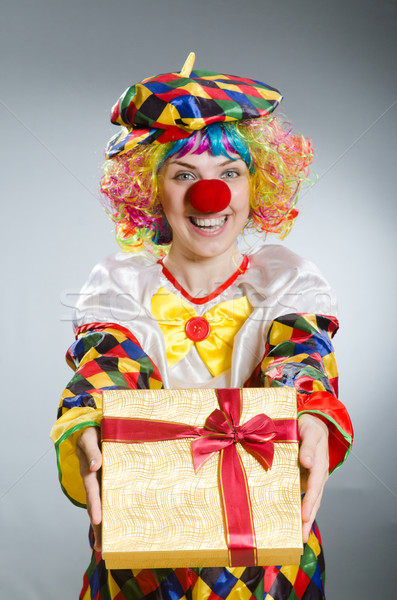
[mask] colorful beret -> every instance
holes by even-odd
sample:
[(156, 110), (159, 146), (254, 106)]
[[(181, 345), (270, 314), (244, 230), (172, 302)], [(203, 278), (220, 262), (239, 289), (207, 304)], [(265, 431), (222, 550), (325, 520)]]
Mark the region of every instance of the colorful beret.
[(255, 80), (200, 70), (192, 71), (196, 54), (190, 53), (180, 73), (168, 73), (148, 78), (139, 83), (128, 88), (112, 108), (111, 119), (112, 124), (124, 126), (121, 132), (112, 137), (106, 148), (106, 159), (124, 153), (139, 144), (164, 143), (189, 137), (192, 133), (216, 122), (227, 122), (258, 118), (270, 114), (277, 106), (283, 97), (276, 89)]

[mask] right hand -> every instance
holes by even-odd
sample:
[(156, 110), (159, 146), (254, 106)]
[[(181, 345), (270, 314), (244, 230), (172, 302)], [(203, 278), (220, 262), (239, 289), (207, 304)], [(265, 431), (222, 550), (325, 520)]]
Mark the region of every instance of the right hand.
[(99, 471), (102, 465), (102, 455), (99, 446), (99, 430), (94, 427), (87, 427), (83, 432), (78, 439), (76, 447), (77, 456), (80, 463), (80, 472), (85, 488), (87, 500), (87, 509), (93, 530), (94, 534), (94, 549), (101, 552), (101, 528), (102, 514), (100, 490)]

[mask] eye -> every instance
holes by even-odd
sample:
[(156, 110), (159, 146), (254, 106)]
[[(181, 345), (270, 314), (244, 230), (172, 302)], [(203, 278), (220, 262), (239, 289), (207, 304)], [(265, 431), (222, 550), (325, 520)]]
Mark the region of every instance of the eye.
[(231, 179), (239, 176), (240, 174), (238, 170), (236, 169), (228, 169), (222, 174), (222, 178), (227, 179)]
[(180, 181), (187, 181), (195, 179), (195, 177), (193, 173), (189, 172), (180, 172), (182, 173), (177, 173), (174, 178), (175, 180)]

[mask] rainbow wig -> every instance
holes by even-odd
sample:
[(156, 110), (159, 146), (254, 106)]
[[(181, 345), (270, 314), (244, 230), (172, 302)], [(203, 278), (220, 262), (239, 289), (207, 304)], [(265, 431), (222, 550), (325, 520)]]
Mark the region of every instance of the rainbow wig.
[(156, 143), (139, 145), (106, 161), (101, 186), (106, 211), (116, 223), (116, 239), (123, 250), (133, 252), (146, 249), (159, 256), (166, 254), (172, 241), (172, 233), (158, 200), (158, 172), (162, 164), (172, 155), (181, 157), (190, 152), (198, 154), (208, 151), (215, 155), (232, 155), (239, 154), (249, 167), (251, 182), (250, 202), (251, 210), (244, 230), (278, 234), (281, 240), (288, 234), (298, 213), (295, 207), (299, 190), (308, 179), (308, 169), (313, 157), (312, 147), (309, 139), (293, 135), (291, 127), (280, 115), (270, 115), (254, 119), (228, 123), (220, 122), (214, 123), (194, 133), (188, 138), (163, 144)]

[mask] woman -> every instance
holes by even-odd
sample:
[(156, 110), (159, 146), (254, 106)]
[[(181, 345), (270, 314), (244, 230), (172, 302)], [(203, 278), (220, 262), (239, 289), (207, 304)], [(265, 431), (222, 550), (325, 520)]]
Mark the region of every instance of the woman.
[[(245, 257), (236, 245), (239, 235), (249, 228), (286, 235), (298, 212), (293, 208), (312, 156), (310, 141), (294, 136), (282, 120), (270, 115), (282, 97), (275, 89), (252, 80), (192, 70), (194, 55), (190, 55), (181, 72), (154, 77), (128, 89), (112, 110), (112, 121), (127, 127), (109, 143), (102, 189), (107, 198), (107, 209), (116, 222), (116, 234), (121, 247), (132, 252), (113, 255), (95, 267), (83, 289), (76, 311), (76, 341), (67, 354), (76, 373), (64, 392), (52, 434), (57, 450), (61, 487), (74, 503), (87, 507), (91, 522), (92, 561), (85, 576), (81, 598), (241, 598), (286, 599), (292, 597), (311, 599), (323, 598), (324, 568), (320, 537), (314, 521), (328, 474), (346, 458), (352, 439), (351, 424), (345, 408), (337, 399), (337, 373), (330, 340), (337, 329), (334, 294), (315, 266), (280, 246), (267, 245)], [(305, 549), (300, 566), (165, 570), (107, 571), (100, 555), (101, 502), (98, 474), (102, 461), (97, 437), (101, 419), (101, 392), (105, 389), (140, 388), (235, 387), (288, 385), (297, 388), (302, 479), (307, 486), (302, 508)]]

